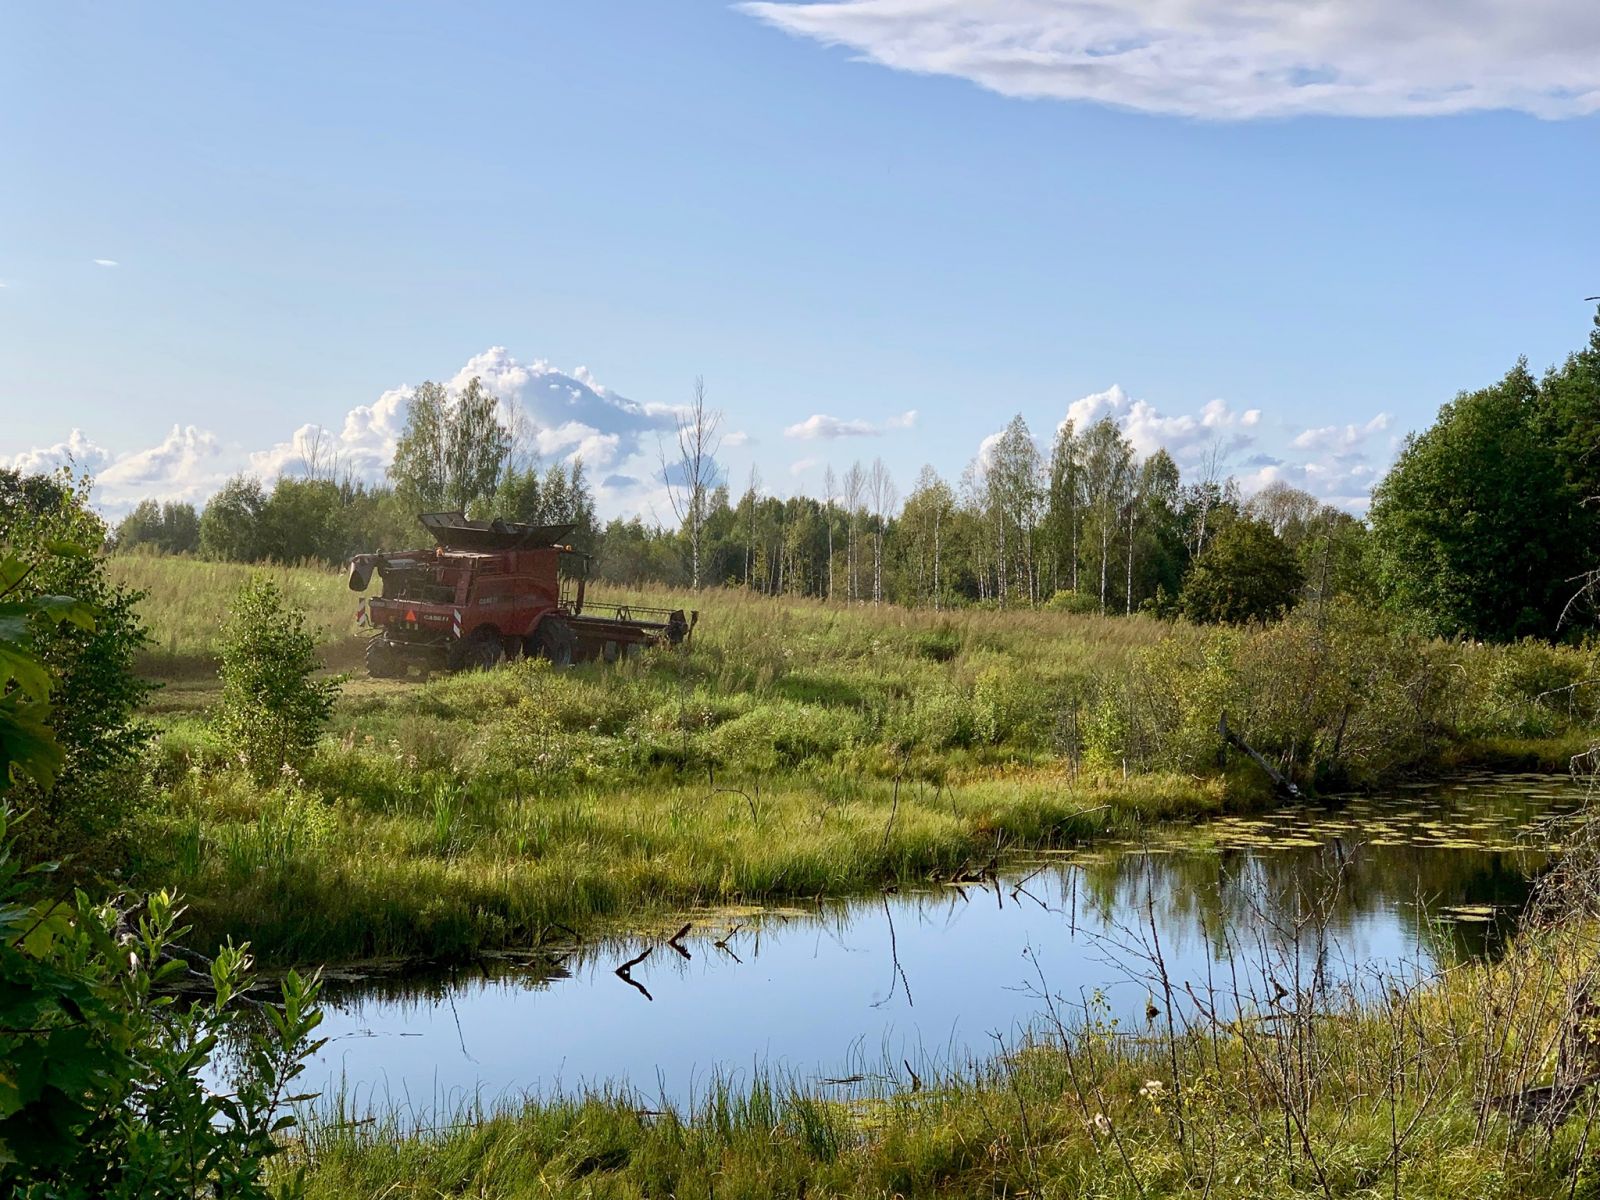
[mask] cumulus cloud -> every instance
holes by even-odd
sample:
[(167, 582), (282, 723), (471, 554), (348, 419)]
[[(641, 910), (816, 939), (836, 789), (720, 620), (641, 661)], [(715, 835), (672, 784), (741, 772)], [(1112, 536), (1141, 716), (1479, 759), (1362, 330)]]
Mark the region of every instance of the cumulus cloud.
[(213, 433), (194, 426), (175, 426), (158, 445), (119, 456), (98, 473), (95, 480), (98, 496), (108, 509), (121, 510), (145, 498), (197, 502), (209, 496), (226, 478), (235, 462)]
[(755, 444), (757, 439), (746, 431), (732, 431), (724, 437), (722, 443), (726, 447), (735, 448)]
[(470, 359), (447, 384), (455, 391), (465, 386), (474, 376), (481, 379), (483, 386), (519, 413), (528, 427), (536, 430), (540, 455), (581, 456), (590, 467), (608, 467), (647, 452), (654, 434), (671, 429), (680, 406), (636, 403), (601, 385), (587, 368), (581, 366), (566, 374), (541, 358), (525, 364), (497, 345)]
[(337, 432), (309, 422), (296, 430), (289, 440), (249, 455), (250, 471), (269, 481), (283, 474), (299, 474), (315, 460), (324, 466), (336, 466), (338, 472), (369, 483), (380, 480), (393, 457), (396, 442), (404, 427), (405, 408), (413, 389), (406, 387), (387, 390), (372, 405), (359, 405), (349, 410)]
[(49, 474), (63, 467), (76, 471), (97, 473), (112, 460), (111, 452), (90, 440), (81, 429), (73, 428), (67, 439), (51, 446), (34, 448), (20, 453), (6, 462), (7, 467), (25, 474)]
[[(592, 470), (608, 471), (652, 450), (651, 434), (672, 428), (675, 406), (638, 404), (607, 389), (584, 366), (564, 373), (543, 360), (519, 361), (503, 347), (489, 347), (442, 381), (451, 392), (458, 392), (476, 377), (503, 405), (525, 447), (547, 463), (580, 457)], [(375, 402), (351, 408), (336, 431), (313, 423), (300, 426), (288, 439), (249, 456), (250, 470), (266, 479), (303, 473), (310, 460), (336, 465), (338, 473), (371, 483), (382, 481), (405, 425), (406, 410), (416, 388), (406, 384), (384, 392)], [(606, 478), (627, 479), (633, 476), (612, 471)]]
[(789, 34), (852, 50), (868, 61), (908, 72), (963, 78), (1002, 95), (1094, 102), (1147, 112), (1229, 120), (1316, 114), (1355, 117), (1431, 116), (1490, 110), (1517, 110), (1546, 118), (1577, 117), (1600, 111), (1600, 6), (1589, 0), (1258, 0), (989, 0), (981, 4), (942, 0), (783, 0), (742, 3), (741, 10)]
[(238, 456), (230, 453), (211, 432), (194, 426), (176, 426), (156, 445), (118, 454), (92, 441), (79, 429), (73, 429), (67, 439), (54, 445), (27, 450), (2, 463), (26, 474), (49, 473), (61, 467), (93, 475), (95, 503), (111, 517), (120, 516), (142, 500), (201, 502), (239, 465)]
[[(1326, 502), (1357, 512), (1366, 511), (1372, 489), (1385, 472), (1395, 443), (1377, 438), (1391, 427), (1393, 417), (1382, 412), (1363, 424), (1334, 425), (1306, 428), (1295, 434), (1267, 428), (1261, 409), (1238, 410), (1217, 398), (1191, 413), (1166, 413), (1115, 385), (1079, 399), (1068, 406), (1068, 418), (1079, 432), (1102, 416), (1115, 420), (1142, 459), (1158, 449), (1166, 449), (1189, 479), (1213, 466), (1222, 474), (1233, 473), (1247, 496), (1276, 481), (1298, 487)], [(979, 463), (986, 465), (999, 434), (984, 439), (979, 451)]]
[(1213, 451), (1226, 458), (1253, 446), (1261, 417), (1260, 409), (1236, 410), (1220, 399), (1211, 400), (1196, 413), (1166, 415), (1144, 400), (1131, 398), (1118, 384), (1103, 391), (1085, 396), (1069, 405), (1067, 419), (1081, 432), (1086, 426), (1107, 415), (1117, 422), (1142, 458), (1164, 447), (1181, 466)]
[(784, 437), (801, 440), (831, 440), (847, 437), (876, 437), (888, 431), (908, 430), (914, 427), (917, 416), (915, 409), (885, 420), (880, 426), (864, 419), (843, 419), (824, 414), (814, 414), (802, 421), (787, 427), (784, 431)]
[(1238, 476), (1241, 491), (1249, 497), (1272, 483), (1284, 483), (1310, 493), (1325, 502), (1356, 513), (1364, 513), (1370, 504), (1372, 491), (1386, 470), (1366, 463), (1342, 463), (1328, 459), (1312, 459), (1298, 462), (1284, 461), (1263, 465)]

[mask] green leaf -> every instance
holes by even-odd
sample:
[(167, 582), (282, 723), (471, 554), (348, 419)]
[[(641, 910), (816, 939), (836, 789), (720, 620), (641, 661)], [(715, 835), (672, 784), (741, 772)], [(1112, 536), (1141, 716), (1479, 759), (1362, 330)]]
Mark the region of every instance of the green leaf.
[(0, 627), (0, 687), (11, 681), (15, 681), (17, 688), (30, 699), (41, 701), (48, 697), (51, 686), (50, 674), (37, 658), (4, 637), (4, 630)]
[(0, 698), (0, 791), (19, 772), (31, 778), (43, 788), (49, 788), (65, 762), (65, 755), (51, 729), (40, 720), (41, 712), (47, 712), (46, 707), (38, 704), (21, 706), (11, 703), (12, 697)]

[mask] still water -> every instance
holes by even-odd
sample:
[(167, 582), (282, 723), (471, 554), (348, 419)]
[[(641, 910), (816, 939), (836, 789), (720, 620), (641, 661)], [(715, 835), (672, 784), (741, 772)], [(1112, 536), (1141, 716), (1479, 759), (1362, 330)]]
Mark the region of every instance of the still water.
[[(713, 1079), (748, 1080), (757, 1072), (840, 1089), (883, 1087), (991, 1056), (1050, 1017), (1096, 1016), (1142, 1027), (1157, 991), (1148, 980), (1149, 962), (1158, 952), (1173, 983), (1264, 995), (1268, 987), (1359, 989), (1445, 963), (1496, 952), (1512, 928), (1583, 792), (1563, 777), (1476, 776), (1156, 835), (1159, 840), (1014, 861), (994, 879), (790, 909), (692, 914), (679, 952), (657, 937), (584, 944), (537, 968), (502, 965), (444, 975), (330, 984), (323, 1032), (329, 1040), (302, 1080), (361, 1110), (426, 1114), (605, 1085), (629, 1091), (643, 1103), (692, 1101)], [(648, 950), (626, 982), (614, 969)]]

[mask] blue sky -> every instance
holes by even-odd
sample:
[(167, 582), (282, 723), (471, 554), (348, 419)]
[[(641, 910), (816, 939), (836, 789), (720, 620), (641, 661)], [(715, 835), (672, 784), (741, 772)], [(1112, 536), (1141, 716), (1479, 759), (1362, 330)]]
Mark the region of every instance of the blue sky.
[(68, 448), (104, 478), (99, 497), (112, 513), (147, 495), (200, 499), (232, 470), (292, 466), (295, 430), (325, 425), (363, 471), (379, 472), (409, 384), (482, 369), (539, 424), (547, 459), (582, 451), (606, 486), (604, 510), (666, 514), (650, 478), (656, 432), (701, 374), (733, 437), (721, 458), (738, 484), (755, 461), (771, 492), (818, 488), (822, 466), (882, 455), (905, 489), (925, 461), (952, 478), (1016, 411), (1046, 440), (1067, 411), (1117, 414), (1142, 446), (1169, 443), (1185, 462), (1220, 440), (1245, 479), (1286, 478), (1357, 509), (1396, 441), (1460, 389), (1492, 382), (1523, 353), (1540, 368), (1584, 341), (1600, 284), (1600, 6), (1574, 0), (1480, 0), (1464, 15), (1443, 0), (1333, 0), (1309, 29), (1293, 0), (1262, 0), (1257, 27), (1241, 36), (1224, 2), (852, 0), (821, 6), (608, 0), (601, 4), (0, 5), (0, 460), (48, 466)]

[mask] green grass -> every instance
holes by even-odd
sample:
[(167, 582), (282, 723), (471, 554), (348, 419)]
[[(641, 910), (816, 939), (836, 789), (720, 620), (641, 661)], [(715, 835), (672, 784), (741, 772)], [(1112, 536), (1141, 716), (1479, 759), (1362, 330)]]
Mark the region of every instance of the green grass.
[[(553, 929), (649, 919), (669, 909), (849, 893), (982, 863), (1009, 850), (1061, 845), (1159, 820), (1192, 819), (1266, 803), (1266, 780), (1240, 755), (1219, 771), (1218, 712), (1289, 764), (1334, 758), (1343, 778), (1370, 779), (1479, 744), (1501, 753), (1572, 746), (1588, 726), (1536, 697), (1554, 685), (1595, 674), (1586, 652), (1406, 642), (1361, 615), (1247, 631), (1209, 631), (1146, 620), (1037, 612), (933, 612), (764, 598), (733, 591), (615, 597), (699, 608), (702, 619), (689, 649), (556, 673), (537, 663), (419, 683), (352, 679), (314, 756), (267, 789), (253, 783), (207, 725), (217, 628), (245, 569), (181, 559), (113, 559), (115, 573), (139, 589), (168, 683), (150, 707), (161, 734), (150, 765), (153, 799), (133, 847), (137, 882), (178, 888), (189, 900), (197, 944), (248, 937), (265, 961), (320, 961), (372, 956), (454, 956), (537, 941)], [(360, 657), (341, 577), (318, 569), (283, 568), (279, 582), (304, 604), (334, 666)]]
[[(983, 864), (1004, 851), (1069, 843), (1271, 802), (1259, 772), (1237, 756), (1218, 769), (1217, 712), (1304, 777), (1367, 781), (1442, 763), (1554, 764), (1587, 745), (1594, 727), (1593, 650), (1417, 642), (1360, 613), (1244, 631), (1207, 631), (1143, 620), (1028, 612), (933, 613), (751, 597), (737, 592), (616, 597), (700, 608), (702, 620), (689, 652), (555, 673), (535, 663), (416, 684), (352, 679), (314, 756), (267, 789), (254, 785), (207, 726), (221, 614), (245, 570), (184, 560), (124, 559), (113, 570), (142, 591), (156, 646), (144, 665), (169, 683), (150, 708), (161, 733), (150, 765), (152, 801), (135, 842), (135, 883), (175, 885), (189, 898), (197, 946), (231, 935), (277, 963), (395, 955), (450, 956), (659, 919), (669, 910), (853, 892)], [(1571, 922), (1492, 967), (1457, 968), (1433, 988), (1399, 988), (1369, 1008), (1298, 999), (1266, 1020), (1132, 1030), (1093, 1020), (991, 1062), (849, 1104), (775, 1078), (713, 1092), (690, 1112), (642, 1113), (633, 1098), (595, 1095), (521, 1105), (413, 1136), (390, 1124), (314, 1122), (289, 1158), (307, 1167), (310, 1196), (1315, 1196), (1534, 1197), (1597, 1194), (1582, 1112), (1552, 1132), (1516, 1133), (1484, 1098), (1548, 1079), (1595, 954)], [(279, 579), (307, 610), (334, 670), (358, 662), (349, 595), (337, 574), (291, 567)]]
[(331, 666), (340, 669), (357, 664), (360, 646), (352, 637), (357, 596), (347, 589), (343, 572), (320, 567), (276, 565), (261, 567), (152, 554), (122, 554), (108, 559), (109, 579), (148, 596), (140, 611), (152, 638), (137, 664), (140, 672), (162, 680), (214, 677), (219, 659), (218, 640), (228, 607), (246, 579), (256, 572), (266, 572), (284, 591), (287, 603), (307, 612), (307, 625), (329, 653)]

